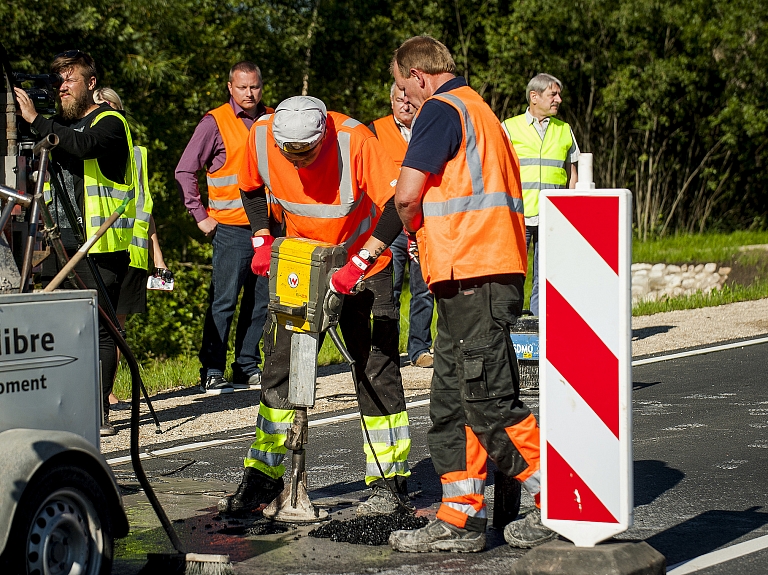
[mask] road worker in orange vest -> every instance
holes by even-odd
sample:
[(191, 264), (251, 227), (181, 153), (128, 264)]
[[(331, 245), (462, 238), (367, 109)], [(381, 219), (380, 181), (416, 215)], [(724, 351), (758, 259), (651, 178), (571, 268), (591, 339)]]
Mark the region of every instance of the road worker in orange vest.
[[(259, 388), (261, 375), (259, 345), (265, 320), (268, 300), (268, 281), (253, 274), (250, 268), (252, 254), (250, 226), (243, 207), (236, 178), (245, 152), (245, 145), (251, 125), (261, 116), (272, 111), (261, 103), (263, 84), (260, 69), (250, 61), (236, 63), (230, 70), (228, 88), (230, 95), (229, 101), (207, 113), (199, 123), (178, 164), (175, 174), (180, 194), (188, 211), (206, 237), (211, 237), (213, 246), (212, 275), (199, 357), (201, 364), (201, 392), (211, 395), (234, 392), (234, 388)], [(243, 294), (236, 330), (235, 360), (232, 365), (233, 381), (229, 382), (224, 376), (230, 327), (241, 290)], [(197, 172), (203, 170), (207, 173), (208, 201), (207, 209), (202, 203), (197, 182)]]
[[(399, 316), (401, 294), (405, 275), (405, 265), (409, 264), (410, 272), (409, 288), (411, 295), (409, 314), (409, 330), (407, 344), (407, 352), (413, 366), (431, 368), (433, 364), (431, 351), (432, 343), (431, 326), (433, 317), (434, 299), (423, 279), (414, 241), (409, 242), (406, 233), (402, 232), (390, 246), (392, 252), (394, 275), (394, 299)], [(393, 83), (390, 90), (390, 101), (393, 113), (373, 121), (369, 126), (399, 168), (405, 155), (410, 138), (412, 122), (416, 111), (405, 99), (401, 90)]]
[[(327, 111), (323, 102), (310, 96), (296, 96), (283, 101), (273, 114), (259, 119), (251, 130), (238, 180), (253, 233), (253, 270), (256, 274), (267, 276), (273, 239), (268, 229), (268, 208), (282, 217), (288, 237), (308, 238), (346, 247), (350, 261), (330, 278), (332, 290), (345, 295), (338, 323), (355, 365), (360, 410), (372, 441), (363, 443), (366, 460), (365, 482), (372, 490), (370, 497), (355, 509), (358, 516), (393, 514), (402, 504), (409, 505), (406, 479), (410, 474), (407, 458), (411, 443), (399, 362), (397, 320), (392, 297), (392, 270), (388, 246), (402, 228), (392, 199), (399, 171), (368, 128), (346, 115)], [(272, 500), (282, 491), (286, 434), (295, 416), (295, 407), (288, 401), (291, 331), (268, 318), (265, 328), (265, 365), (255, 439), (245, 457), (243, 478), (236, 494), (220, 499), (218, 509), (225, 513), (246, 512)], [(366, 288), (361, 292), (351, 293), (364, 277)], [(376, 320), (371, 330), (371, 313)]]
[(539, 430), (534, 416), (519, 398), (519, 374), (509, 331), (522, 311), (526, 253), (519, 162), (499, 121), (479, 94), (469, 87), (463, 77), (455, 75), (456, 67), (448, 48), (432, 37), (419, 36), (405, 41), (395, 53), (391, 66), (396, 83), (411, 104), (419, 108), (396, 190), (396, 206), (407, 231), (417, 238), (423, 274), (436, 299), (438, 315), (430, 410), (433, 425), (428, 435), (430, 455), (442, 482), (443, 498), (436, 519), (421, 529), (392, 532), (389, 542), (394, 549), (406, 552), (440, 551), (475, 552), (485, 548), (486, 510), (484, 498), (488, 456), (503, 473), (518, 480), (536, 500), (538, 506), (524, 518), (506, 525), (504, 537), (512, 546), (529, 547), (552, 539), (557, 535), (542, 525), (539, 508)]

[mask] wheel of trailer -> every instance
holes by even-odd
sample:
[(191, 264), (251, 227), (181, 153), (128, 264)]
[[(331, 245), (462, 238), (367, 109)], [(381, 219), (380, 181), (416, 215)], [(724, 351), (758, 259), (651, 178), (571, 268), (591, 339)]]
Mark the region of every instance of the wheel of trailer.
[(108, 575), (111, 571), (113, 543), (107, 500), (100, 485), (82, 469), (71, 466), (59, 466), (47, 470), (24, 489), (21, 503), (17, 510), (11, 535), (13, 540), (7, 548), (13, 555), (10, 559), (17, 572), (29, 575)]

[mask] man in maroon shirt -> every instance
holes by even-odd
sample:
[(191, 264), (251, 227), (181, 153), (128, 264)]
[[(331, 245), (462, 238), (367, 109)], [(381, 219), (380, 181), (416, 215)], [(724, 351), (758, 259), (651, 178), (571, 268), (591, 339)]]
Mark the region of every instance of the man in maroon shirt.
[[(229, 102), (207, 113), (199, 123), (178, 164), (175, 175), (180, 194), (188, 211), (204, 234), (213, 238), (212, 278), (199, 358), (201, 362), (201, 391), (208, 394), (230, 393), (235, 388), (259, 388), (261, 379), (259, 341), (262, 335), (268, 300), (268, 279), (253, 274), (250, 267), (253, 252), (250, 227), (240, 197), (237, 181), (240, 161), (244, 153), (248, 131), (256, 119), (270, 110), (261, 103), (263, 85), (260, 69), (254, 64), (243, 60), (230, 69), (228, 88), (231, 97)], [(244, 290), (236, 332), (232, 384), (224, 378), (229, 330), (241, 288)], [(203, 206), (198, 188), (197, 172), (206, 170), (208, 187), (208, 207)]]

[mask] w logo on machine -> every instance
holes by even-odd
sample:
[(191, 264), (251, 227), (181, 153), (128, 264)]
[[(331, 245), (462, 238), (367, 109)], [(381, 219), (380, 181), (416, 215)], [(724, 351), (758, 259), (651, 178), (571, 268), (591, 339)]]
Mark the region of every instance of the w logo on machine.
[(299, 278), (297, 274), (295, 273), (291, 273), (288, 277), (288, 285), (292, 288), (297, 288), (299, 284)]

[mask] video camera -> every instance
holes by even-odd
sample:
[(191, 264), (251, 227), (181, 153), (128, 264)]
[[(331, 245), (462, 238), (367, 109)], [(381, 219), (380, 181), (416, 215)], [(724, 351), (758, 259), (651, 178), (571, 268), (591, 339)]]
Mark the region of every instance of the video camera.
[(63, 81), (62, 77), (58, 74), (28, 74), (13, 72), (13, 85), (23, 88), (35, 106), (36, 111), (40, 114), (49, 115), (56, 113), (56, 96)]

